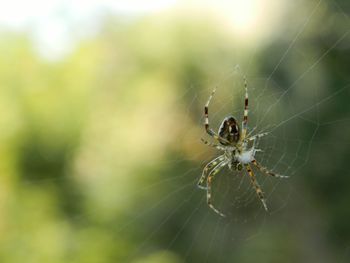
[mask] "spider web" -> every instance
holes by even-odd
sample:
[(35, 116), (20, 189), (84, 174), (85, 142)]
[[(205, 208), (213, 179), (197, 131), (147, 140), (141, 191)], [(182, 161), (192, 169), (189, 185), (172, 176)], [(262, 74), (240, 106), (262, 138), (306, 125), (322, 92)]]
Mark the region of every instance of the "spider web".
[[(288, 62), (288, 58), (295, 56), (298, 51), (298, 42), (315, 18), (322, 1), (317, 1), (306, 15), (294, 36), (280, 53), (279, 57), (264, 75), (258, 76), (253, 72), (249, 72), (249, 64), (242, 63), (238, 71), (236, 65), (221, 76), (210, 77), (205, 83), (205, 88), (199, 91), (190, 84), (184, 93), (177, 99), (178, 104), (187, 96), (187, 119), (195, 112), (197, 127), (203, 130), (202, 137), (211, 140), (204, 132), (203, 107), (215, 85), (217, 91), (209, 107), (210, 126), (216, 131), (224, 116), (233, 115), (241, 122), (243, 116), (244, 88), (242, 75), (246, 75), (249, 92), (249, 115), (248, 126), (250, 135), (268, 132), (268, 134), (257, 141), (256, 147), (263, 151), (256, 153), (256, 159), (264, 166), (280, 174), (289, 176), (289, 179), (278, 179), (267, 176), (254, 169), (257, 179), (266, 195), (269, 212), (265, 212), (245, 172), (232, 172), (226, 167), (215, 176), (212, 194), (214, 205), (226, 214), (227, 218), (222, 218), (209, 209), (206, 203), (206, 192), (195, 187), (205, 164), (221, 153), (206, 146), (200, 147), (196, 145), (201, 143), (196, 132), (190, 129), (184, 134), (183, 140), (190, 142), (188, 147), (196, 149), (183, 156), (169, 156), (164, 162), (165, 172), (172, 169), (183, 170), (179, 175), (149, 184), (146, 188), (161, 187), (168, 190), (152, 204), (142, 204), (147, 208), (138, 211), (126, 225), (120, 227), (120, 232), (126, 234), (128, 228), (153, 220), (148, 230), (138, 237), (141, 241), (128, 258), (130, 260), (147, 255), (149, 259), (161, 259), (173, 251), (179, 256), (173, 262), (197, 262), (199, 257), (201, 262), (229, 262), (236, 258), (234, 254), (242, 255), (259, 242), (259, 235), (264, 236), (273, 229), (273, 223), (277, 220), (287, 220), (289, 213), (298, 211), (297, 205), (304, 212), (312, 205), (298, 187), (305, 173), (317, 168), (308, 166), (312, 157), (314, 166), (320, 152), (332, 144), (347, 144), (345, 132), (340, 132), (339, 137), (331, 139), (326, 139), (330, 130), (340, 130), (340, 127), (349, 126), (348, 113), (336, 110), (343, 96), (349, 96), (349, 84), (333, 87), (320, 83), (313, 83), (313, 75), (322, 69), (322, 63), (332, 51), (349, 40), (349, 30), (343, 30), (327, 49), (307, 61), (302, 65), (293, 78), (281, 84), (275, 81), (275, 75), (282, 72)], [(201, 160), (198, 168), (190, 164), (193, 160)], [(165, 207), (169, 207), (166, 214), (159, 214)], [(327, 113), (331, 111), (338, 112), (335, 116)], [(334, 3), (334, 8), (342, 11), (340, 7)], [(174, 227), (176, 235), (169, 234)], [(348, 20), (347, 15), (343, 12), (344, 19)]]
[[(291, 34), (279, 47), (272, 47), (266, 54), (276, 54), (272, 58), (266, 57), (258, 64), (266, 66), (258, 69), (251, 67), (259, 54), (252, 50), (249, 59), (238, 59), (224, 69), (222, 74), (204, 75), (200, 83), (195, 83), (190, 79), (168, 108), (173, 112), (180, 109), (173, 120), (177, 143), (163, 142), (176, 145), (165, 153), (157, 153), (162, 161), (128, 173), (132, 178), (125, 179), (123, 168), (128, 159), (110, 160), (116, 154), (103, 149), (101, 134), (108, 138), (108, 129), (114, 126), (103, 126), (103, 133), (94, 130), (85, 137), (97, 138), (81, 152), (76, 161), (77, 179), (84, 189), (86, 202), (95, 203), (73, 219), (81, 225), (102, 225), (104, 231), (113, 231), (107, 242), (118, 255), (116, 262), (253, 262), (261, 255), (250, 255), (250, 251), (273, 254), (276, 262), (285, 262), (289, 247), (299, 243), (307, 249), (299, 249), (311, 258), (310, 262), (345, 262), (349, 256), (347, 247), (341, 246), (337, 251), (339, 255), (330, 255), (324, 240), (314, 233), (324, 229), (319, 226), (325, 216), (315, 205), (312, 194), (307, 192), (305, 181), (310, 180), (312, 185), (317, 184), (319, 174), (324, 174), (323, 168), (336, 177), (335, 171), (347, 174), (347, 170), (336, 170), (348, 146), (349, 114), (343, 106), (348, 102), (350, 84), (346, 73), (335, 78), (340, 80), (335, 84), (326, 78), (318, 80), (323, 71), (332, 76), (339, 74), (335, 70), (324, 67), (324, 62), (331, 59), (332, 51), (337, 50), (341, 55), (349, 46), (350, 28), (338, 28), (338, 24), (349, 24), (349, 17), (335, 1), (327, 7), (340, 13), (342, 17), (331, 26), (337, 33), (335, 38), (325, 40), (324, 48), (306, 56), (299, 43), (311, 27), (323, 27), (317, 17), (323, 10), (325, 3), (321, 0), (313, 2)], [(211, 210), (206, 203), (206, 192), (197, 188), (196, 184), (206, 164), (221, 153), (201, 143), (200, 137), (213, 141), (204, 131), (203, 108), (213, 88), (218, 87), (209, 107), (210, 127), (216, 131), (224, 117), (232, 114), (241, 123), (243, 115), (244, 97), (243, 75), (247, 78), (249, 95), (249, 108), (248, 131), (250, 135), (268, 132), (266, 136), (257, 140), (255, 147), (262, 150), (255, 157), (262, 165), (275, 172), (290, 177), (286, 180), (266, 176), (253, 168), (258, 181), (266, 196), (269, 212), (265, 211), (245, 172), (230, 171), (226, 166), (215, 176), (212, 193), (214, 206), (226, 214), (226, 218), (221, 217)], [(96, 169), (81, 172), (84, 160), (92, 160), (103, 165), (88, 166)], [(316, 253), (307, 250), (310, 244), (317, 243)], [(122, 176), (110, 175), (112, 168), (120, 172)], [(289, 63), (296, 58), (298, 66), (292, 67)], [(104, 195), (105, 188), (107, 194), (111, 189), (116, 196)], [(268, 245), (265, 240), (281, 241)], [(96, 110), (99, 119), (105, 112)], [(113, 163), (110, 168), (104, 168), (105, 163)], [(141, 177), (132, 177), (131, 173), (141, 174)], [(61, 183), (66, 183), (62, 178), (55, 181)], [(98, 235), (87, 230), (87, 235)], [(291, 256), (292, 262), (300, 262)], [(106, 174), (100, 178), (93, 177)], [(84, 180), (78, 177), (84, 175)]]

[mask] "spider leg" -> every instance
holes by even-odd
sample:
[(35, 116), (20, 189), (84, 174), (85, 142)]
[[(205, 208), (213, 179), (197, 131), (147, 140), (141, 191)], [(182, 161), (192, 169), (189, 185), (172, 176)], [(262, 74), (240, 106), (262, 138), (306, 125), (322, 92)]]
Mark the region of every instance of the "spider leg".
[(263, 205), (265, 210), (268, 211), (268, 210), (265, 199), (263, 192), (260, 187), (252, 170), (249, 164), (246, 164), (244, 165), (250, 178), (251, 182), (253, 185), (255, 189), (257, 194), (261, 201)]
[(211, 196), (212, 198), (211, 191), (211, 185), (214, 175), (218, 173), (227, 163), (228, 162), (222, 161), (224, 162), (219, 163), (210, 173), (207, 179), (207, 203), (210, 208), (218, 214), (223, 217), (225, 217), (226, 216), (222, 213), (212, 205)]
[(221, 145), (213, 143), (207, 141), (202, 138), (201, 137), (202, 142), (207, 145), (218, 149), (219, 150), (225, 150), (225, 148)]
[(243, 118), (242, 127), (241, 141), (243, 141), (245, 139), (247, 132), (248, 113), (248, 94), (247, 81), (244, 75), (243, 76), (245, 89), (245, 93), (244, 110), (244, 114)]
[(204, 109), (205, 121), (205, 128), (207, 133), (215, 139), (219, 141), (220, 142), (227, 144), (230, 144), (230, 142), (224, 138), (221, 137), (217, 134), (210, 128), (209, 123), (208, 110), (210, 102), (212, 98), (215, 93), (216, 89), (214, 89), (211, 94), (206, 104), (205, 105)]
[(260, 138), (264, 136), (268, 135), (268, 132), (264, 132), (264, 133), (257, 134), (246, 139), (249, 141), (252, 141)]
[(220, 145), (213, 143), (210, 142), (202, 138), (201, 137), (201, 141), (205, 144), (212, 147), (216, 147), (220, 146)]
[(258, 169), (263, 173), (267, 175), (268, 175), (278, 178), (287, 178), (290, 176), (285, 176), (277, 174), (271, 171), (265, 167), (260, 165), (254, 158), (251, 162), (253, 165), (257, 167), (257, 169)]
[(224, 155), (220, 155), (222, 156), (219, 156), (208, 163), (203, 170), (202, 175), (197, 184), (198, 187), (202, 189), (207, 189), (207, 187), (202, 185), (203, 183), (207, 178), (208, 172), (214, 167), (218, 164), (222, 162), (225, 158)]

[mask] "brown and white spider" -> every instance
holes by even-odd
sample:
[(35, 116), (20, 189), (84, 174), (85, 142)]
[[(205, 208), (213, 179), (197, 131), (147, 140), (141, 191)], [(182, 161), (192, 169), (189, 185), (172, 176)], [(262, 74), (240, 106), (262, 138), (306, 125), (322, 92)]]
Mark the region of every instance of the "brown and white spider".
[[(242, 130), (239, 126), (235, 118), (231, 116), (224, 118), (216, 134), (209, 126), (208, 110), (209, 104), (216, 90), (216, 89), (213, 90), (204, 108), (205, 122), (205, 131), (219, 143), (211, 143), (202, 139), (205, 144), (214, 147), (224, 153), (208, 163), (203, 170), (202, 175), (197, 184), (199, 188), (207, 190), (207, 203), (211, 209), (212, 209), (221, 216), (226, 216), (222, 213), (212, 205), (211, 196), (211, 186), (214, 175), (218, 173), (226, 164), (230, 168), (228, 169), (240, 171), (244, 167), (248, 174), (251, 182), (266, 211), (268, 211), (264, 195), (257, 181), (250, 164), (252, 164), (263, 173), (270, 176), (282, 178), (286, 178), (289, 176), (284, 176), (277, 174), (262, 166), (255, 160), (255, 153), (261, 150), (255, 148), (255, 141), (259, 138), (268, 134), (269, 133), (262, 133), (252, 136), (247, 136), (248, 108), (248, 93), (247, 82), (244, 76), (245, 95), (244, 108), (244, 114), (242, 124)], [(249, 149), (249, 142), (253, 145)], [(204, 187), (203, 185), (206, 179), (206, 184)]]

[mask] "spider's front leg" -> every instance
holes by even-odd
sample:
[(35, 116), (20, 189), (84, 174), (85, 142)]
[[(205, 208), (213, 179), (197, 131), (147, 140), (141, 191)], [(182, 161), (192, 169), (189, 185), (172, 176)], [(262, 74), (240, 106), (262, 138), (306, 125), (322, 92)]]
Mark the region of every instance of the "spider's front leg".
[(224, 162), (219, 163), (210, 173), (207, 179), (207, 203), (210, 208), (218, 214), (223, 217), (225, 217), (226, 216), (222, 213), (212, 205), (211, 196), (212, 198), (211, 191), (211, 185), (214, 175), (218, 173), (227, 163), (228, 162), (222, 161)]
[(265, 199), (263, 192), (260, 187), (252, 170), (249, 164), (246, 164), (244, 165), (252, 183), (255, 189), (257, 194), (263, 205), (265, 210), (268, 211), (268, 210)]
[(203, 170), (202, 175), (197, 184), (198, 187), (202, 189), (207, 189), (207, 186), (204, 186), (202, 185), (207, 178), (209, 170), (211, 173), (211, 169), (215, 167), (215, 166), (223, 161), (224, 161), (225, 158), (224, 155), (220, 155), (222, 156), (219, 156), (207, 164)]

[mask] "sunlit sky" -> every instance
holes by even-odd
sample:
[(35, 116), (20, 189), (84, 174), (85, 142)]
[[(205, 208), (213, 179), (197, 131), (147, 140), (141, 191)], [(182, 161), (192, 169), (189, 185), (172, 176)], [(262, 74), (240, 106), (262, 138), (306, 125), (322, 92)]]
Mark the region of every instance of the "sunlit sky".
[(257, 27), (261, 27), (265, 22), (265, 28), (271, 21), (271, 17), (266, 16), (266, 10), (272, 11), (276, 9), (275, 3), (285, 1), (263, 0), (191, 0), (187, 1), (183, 0), (155, 0), (151, 1), (139, 0), (48, 0), (33, 0), (29, 1), (17, 0), (13, 0), (1, 3), (0, 14), (0, 27), (15, 30), (28, 30), (31, 32), (39, 52), (44, 56), (53, 58), (61, 56), (75, 44), (71, 34), (72, 28), (79, 28), (79, 33), (74, 35), (83, 35), (94, 29), (99, 16), (107, 12), (121, 14), (125, 16), (141, 16), (164, 11), (175, 7), (206, 9), (219, 13), (228, 23), (224, 23), (232, 28), (232, 32), (242, 37), (249, 37), (249, 33), (253, 31), (258, 32), (262, 32)]

